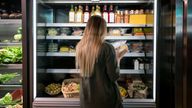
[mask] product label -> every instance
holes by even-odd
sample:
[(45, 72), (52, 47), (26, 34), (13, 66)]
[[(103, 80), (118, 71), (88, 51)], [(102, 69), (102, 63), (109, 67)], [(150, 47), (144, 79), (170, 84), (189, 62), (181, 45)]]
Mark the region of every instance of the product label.
[(89, 17), (89, 13), (84, 13), (84, 22), (88, 22)]
[(105, 12), (103, 13), (103, 17), (108, 24), (108, 14), (109, 13)]
[(75, 22), (75, 13), (74, 12), (70, 12), (69, 15), (69, 22)]
[(82, 14), (78, 13), (77, 12), (76, 21), (77, 22), (82, 22)]
[(110, 15), (109, 20), (109, 22), (112, 23), (114, 23), (114, 19), (115, 17), (114, 13), (110, 12), (109, 17)]

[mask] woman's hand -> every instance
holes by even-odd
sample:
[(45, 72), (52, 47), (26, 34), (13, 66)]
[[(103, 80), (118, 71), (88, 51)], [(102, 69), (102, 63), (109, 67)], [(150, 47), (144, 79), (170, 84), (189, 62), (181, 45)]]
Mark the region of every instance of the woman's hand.
[(122, 45), (124, 46), (120, 46), (120, 47), (116, 49), (116, 57), (119, 64), (120, 62), (120, 61), (123, 57), (128, 51), (128, 49), (127, 45)]

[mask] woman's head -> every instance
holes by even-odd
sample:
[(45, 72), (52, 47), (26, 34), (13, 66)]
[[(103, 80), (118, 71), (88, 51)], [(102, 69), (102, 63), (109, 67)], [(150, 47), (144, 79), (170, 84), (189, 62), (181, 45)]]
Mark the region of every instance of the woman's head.
[(79, 43), (77, 44), (76, 49), (76, 67), (80, 69), (80, 72), (81, 76), (88, 77), (90, 77), (92, 75), (94, 66), (98, 57), (101, 46), (103, 42), (105, 36), (107, 32), (106, 23), (104, 19), (102, 17), (98, 16), (91, 16), (93, 17), (89, 18), (86, 28), (85, 28), (83, 37)]
[(102, 17), (98, 16), (92, 16), (88, 21), (87, 25), (84, 31), (84, 36), (83, 38), (91, 39), (92, 41), (92, 39), (99, 40), (103, 41), (104, 37), (105, 36), (107, 32), (106, 23), (104, 19)]

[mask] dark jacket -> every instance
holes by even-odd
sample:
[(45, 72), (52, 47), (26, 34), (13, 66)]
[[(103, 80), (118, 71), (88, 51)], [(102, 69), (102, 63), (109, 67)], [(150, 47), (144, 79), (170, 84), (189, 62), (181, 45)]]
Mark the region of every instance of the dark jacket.
[(98, 59), (94, 67), (94, 72), (92, 76), (88, 78), (81, 78), (80, 91), (80, 102), (81, 108), (123, 108), (122, 105), (121, 100), (122, 102), (116, 81), (119, 77), (119, 68), (117, 65), (117, 63), (115, 51), (112, 45), (108, 43), (104, 42), (102, 45)]

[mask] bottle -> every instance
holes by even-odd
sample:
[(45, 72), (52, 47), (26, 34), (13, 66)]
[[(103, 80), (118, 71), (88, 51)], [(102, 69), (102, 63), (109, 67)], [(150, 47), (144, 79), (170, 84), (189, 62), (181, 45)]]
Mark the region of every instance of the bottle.
[(100, 6), (99, 8), (98, 4), (96, 7), (95, 14), (96, 15), (101, 16)]
[(108, 22), (108, 14), (107, 9), (107, 5), (104, 5), (103, 14), (102, 15), (106, 22), (107, 24)]
[(115, 11), (114, 9), (115, 14), (114, 18), (115, 16), (115, 22), (118, 22), (116, 21), (117, 17), (118, 6), (115, 6)]
[(118, 9), (116, 13), (116, 18), (115, 23), (120, 23), (121, 19), (120, 11)]
[(75, 6), (75, 21), (73, 22), (77, 22), (77, 6)]
[(129, 11), (127, 10), (125, 10), (124, 15), (124, 23), (129, 23)]
[(78, 23), (82, 23), (83, 21), (83, 14), (82, 7), (83, 6), (79, 5), (79, 8), (76, 14), (76, 22)]
[(123, 11), (120, 11), (120, 23), (124, 23), (124, 15)]
[(139, 60), (136, 59), (134, 62), (134, 70), (139, 70)]
[(69, 22), (71, 22), (71, 23), (75, 22), (75, 12), (72, 4), (71, 7), (69, 14)]
[(83, 17), (84, 21), (84, 22), (88, 22), (89, 16), (90, 18), (89, 8), (86, 4), (86, 6), (84, 14), (84, 19)]
[(94, 16), (95, 14), (95, 8), (96, 7), (92, 6), (91, 16)]
[(110, 5), (109, 16), (109, 23), (114, 23), (115, 21), (115, 15), (113, 9), (113, 5)]

